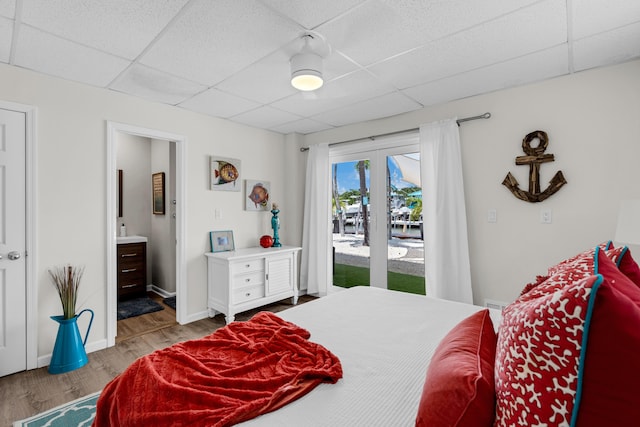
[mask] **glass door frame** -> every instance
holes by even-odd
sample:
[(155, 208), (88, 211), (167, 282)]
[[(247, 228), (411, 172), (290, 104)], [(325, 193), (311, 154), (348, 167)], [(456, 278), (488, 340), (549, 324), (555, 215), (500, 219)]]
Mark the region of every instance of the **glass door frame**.
[[(370, 222), (369, 232), (370, 254), (369, 265), (370, 271), (369, 286), (387, 289), (388, 254), (387, 213), (387, 157), (393, 155), (420, 152), (419, 134), (415, 132), (367, 141), (330, 146), (329, 157), (330, 168), (336, 163), (364, 160), (369, 160), (370, 164), (369, 171), (370, 182), (369, 195), (369, 206), (375, 208), (368, 211)], [(333, 279), (328, 291), (331, 292), (345, 289), (333, 285)], [(333, 278), (333, 271), (329, 271), (329, 277)], [(332, 170), (328, 175), (331, 179)]]

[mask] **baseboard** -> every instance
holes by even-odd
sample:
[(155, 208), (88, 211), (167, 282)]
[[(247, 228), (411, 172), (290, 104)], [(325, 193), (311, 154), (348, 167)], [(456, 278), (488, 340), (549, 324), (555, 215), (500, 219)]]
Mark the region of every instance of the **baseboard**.
[[(105, 339), (87, 343), (85, 350), (87, 354), (97, 351), (102, 350), (107, 348), (107, 340)], [(51, 363), (52, 353), (46, 355), (38, 357), (37, 362), (37, 367), (39, 368), (47, 366)]]
[(156, 285), (151, 284), (147, 286), (147, 291), (149, 292), (153, 292), (159, 295), (164, 298), (170, 297), (176, 295), (176, 292), (169, 292), (161, 288), (156, 286)]
[(208, 315), (208, 311), (206, 310), (204, 311), (192, 314), (187, 317), (187, 322), (180, 324), (185, 324), (193, 322), (204, 319), (209, 317)]

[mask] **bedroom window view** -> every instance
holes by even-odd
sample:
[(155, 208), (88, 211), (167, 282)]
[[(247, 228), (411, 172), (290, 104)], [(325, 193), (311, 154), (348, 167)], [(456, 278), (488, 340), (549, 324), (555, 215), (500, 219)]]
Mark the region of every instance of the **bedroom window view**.
[[(384, 221), (378, 223), (378, 227), (383, 227), (385, 237), (381, 239), (386, 242), (386, 251), (374, 251), (378, 253), (386, 253), (386, 287), (389, 289), (425, 295), (424, 276), (424, 250), (422, 218), (422, 196), (420, 184), (420, 164), (419, 153), (386, 156), (386, 166), (383, 171), (372, 171), (370, 160), (361, 160), (333, 163), (332, 172), (333, 266), (333, 285), (339, 287), (368, 286), (379, 278), (371, 277), (370, 262), (377, 262), (372, 256), (372, 235), (379, 231), (373, 229), (376, 223), (372, 218), (380, 218)], [(381, 210), (375, 199), (371, 197), (371, 173), (385, 173), (384, 203)]]

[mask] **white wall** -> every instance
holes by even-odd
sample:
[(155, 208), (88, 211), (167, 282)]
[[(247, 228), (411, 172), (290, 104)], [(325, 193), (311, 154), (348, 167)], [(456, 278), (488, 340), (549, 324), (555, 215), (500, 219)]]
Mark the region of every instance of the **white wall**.
[(176, 211), (172, 202), (175, 198), (175, 189), (173, 173), (171, 155), (171, 142), (153, 139), (151, 146), (151, 165), (152, 173), (165, 172), (165, 215), (155, 214), (150, 216), (151, 228), (151, 240), (153, 244), (151, 248), (151, 283), (170, 294), (176, 292), (175, 273), (176, 275), (175, 262), (176, 258), (175, 221), (171, 214)]
[[(106, 143), (106, 121), (109, 120), (186, 136), (186, 173), (187, 193), (186, 220), (187, 316), (206, 311), (206, 263), (203, 253), (209, 250), (208, 231), (233, 229), (237, 247), (256, 246), (258, 237), (265, 232), (268, 213), (244, 212), (244, 193), (217, 192), (209, 190), (209, 155), (240, 158), (245, 177), (270, 181), (273, 198), (280, 203), (284, 214), (291, 210), (284, 194), (284, 180), (287, 167), (284, 161), (285, 143), (282, 135), (249, 127), (164, 105), (148, 102), (115, 92), (91, 87), (0, 64), (0, 99), (37, 106), (37, 228), (38, 356), (44, 356), (52, 352), (57, 326), (48, 316), (59, 314), (61, 309), (58, 297), (47, 276), (47, 268), (68, 263), (84, 265), (85, 271), (79, 294), (79, 305), (95, 310), (96, 316), (87, 346), (106, 340)], [(290, 242), (287, 227), (281, 229), (283, 242)], [(214, 219), (213, 211), (217, 206), (223, 214), (219, 220)]]
[[(325, 142), (336, 142), (417, 127), (421, 124), (456, 116), (461, 118), (491, 112), (493, 118), (465, 123), (460, 126), (474, 298), (476, 304), (483, 304), (485, 298), (506, 301), (514, 299), (526, 284), (545, 272), (549, 265), (614, 237), (618, 206), (621, 199), (640, 198), (640, 169), (637, 165), (640, 155), (640, 60), (616, 66), (593, 70), (517, 88), (495, 92), (388, 118), (308, 135), (301, 139), (303, 145)], [(547, 152), (555, 155), (555, 162), (541, 165), (541, 187), (545, 188), (555, 171), (562, 170), (568, 182), (558, 193), (541, 203), (530, 204), (517, 199), (500, 183), (510, 170), (523, 188), (528, 190), (528, 166), (515, 166), (515, 157), (523, 154), (521, 147), (523, 137), (534, 130), (545, 130), (551, 140)], [(545, 225), (539, 222), (540, 210), (552, 209), (553, 224)], [(487, 223), (488, 209), (497, 209), (498, 223)], [(303, 186), (304, 172), (300, 171), (296, 182)]]

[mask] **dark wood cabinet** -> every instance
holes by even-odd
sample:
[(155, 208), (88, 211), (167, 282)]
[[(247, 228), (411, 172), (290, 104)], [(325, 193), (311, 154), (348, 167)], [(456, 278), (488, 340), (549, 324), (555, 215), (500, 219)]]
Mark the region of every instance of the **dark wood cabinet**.
[(122, 300), (146, 295), (146, 242), (139, 243), (117, 244), (118, 286), (118, 300)]

